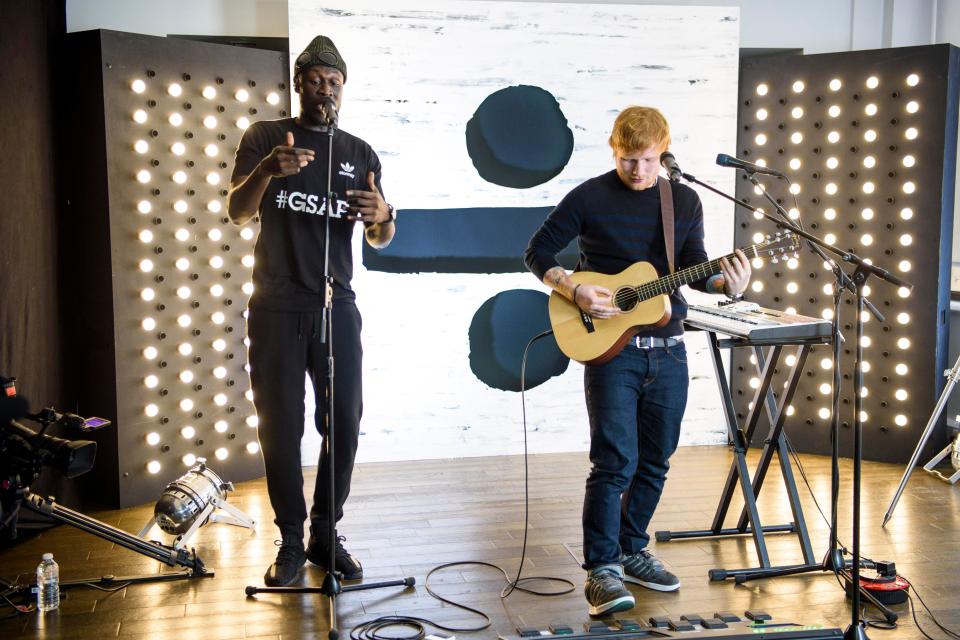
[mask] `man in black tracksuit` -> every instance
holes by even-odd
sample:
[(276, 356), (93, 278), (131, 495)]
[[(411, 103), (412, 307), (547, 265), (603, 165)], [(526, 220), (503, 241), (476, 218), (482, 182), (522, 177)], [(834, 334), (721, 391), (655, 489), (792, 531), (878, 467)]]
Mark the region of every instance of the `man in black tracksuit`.
[[(356, 221), (364, 222), (366, 242), (379, 249), (389, 244), (395, 232), (395, 213), (380, 194), (381, 165), (375, 152), (366, 142), (340, 129), (334, 130), (332, 188), (337, 201), (326, 203), (329, 124), (340, 107), (347, 67), (332, 41), (319, 35), (296, 60), (294, 87), (300, 98), (300, 117), (254, 123), (245, 132), (237, 150), (228, 204), (229, 217), (239, 225), (260, 214), (261, 228), (255, 251), (254, 291), (249, 304), (248, 326), (250, 375), (270, 498), (281, 537), (279, 553), (263, 579), (271, 587), (293, 582), (306, 559), (328, 569), (328, 458), (321, 453), (310, 518), (310, 538), (306, 548), (303, 541), (306, 513), (299, 447), (304, 427), (304, 374), (311, 376), (316, 399), (316, 429), (326, 436), (327, 374), (327, 345), (320, 339), (324, 300), (325, 215), (330, 219), (329, 267), (332, 280), (332, 333), (335, 362), (334, 423), (335, 518), (339, 521), (350, 486), (362, 411), (360, 318), (351, 284), (353, 261), (351, 240)], [(335, 569), (346, 579), (362, 578), (361, 564), (346, 551), (337, 536)]]

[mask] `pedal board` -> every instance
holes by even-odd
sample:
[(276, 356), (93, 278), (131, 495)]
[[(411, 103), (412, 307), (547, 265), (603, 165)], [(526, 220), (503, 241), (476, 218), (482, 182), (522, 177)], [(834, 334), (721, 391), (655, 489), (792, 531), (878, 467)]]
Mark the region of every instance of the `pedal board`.
[(516, 636), (499, 636), (500, 640), (527, 640), (548, 638), (559, 640), (623, 640), (693, 638), (697, 640), (717, 639), (728, 640), (755, 640), (758, 636), (772, 638), (776, 640), (843, 640), (843, 632), (838, 628), (826, 627), (822, 625), (787, 622), (773, 622), (771, 616), (763, 611), (747, 610), (742, 617), (728, 612), (716, 612), (710, 617), (693, 614), (685, 614), (678, 617), (664, 616), (650, 617), (645, 623), (630, 619), (592, 620), (582, 625), (583, 632), (567, 625), (551, 624), (548, 628), (526, 627), (518, 628)]

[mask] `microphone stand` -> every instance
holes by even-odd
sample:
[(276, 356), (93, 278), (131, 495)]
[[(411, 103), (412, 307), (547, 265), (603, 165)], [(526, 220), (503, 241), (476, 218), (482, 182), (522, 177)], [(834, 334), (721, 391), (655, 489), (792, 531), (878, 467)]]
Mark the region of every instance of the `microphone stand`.
[(334, 134), (337, 127), (337, 117), (332, 102), (325, 111), (327, 118), (326, 132), (328, 143), (326, 187), (326, 200), (324, 262), (324, 304), (321, 317), (320, 330), (320, 342), (327, 345), (327, 396), (324, 405), (326, 433), (324, 439), (324, 453), (327, 459), (328, 477), (327, 512), (328, 520), (327, 542), (328, 548), (327, 571), (321, 587), (265, 587), (247, 586), (245, 592), (248, 597), (258, 593), (279, 593), (283, 594), (318, 593), (328, 596), (329, 601), (329, 640), (336, 640), (340, 637), (336, 611), (336, 597), (341, 593), (397, 586), (409, 587), (415, 585), (415, 577), (381, 582), (342, 586), (340, 574), (335, 570), (336, 531), (334, 440), (335, 429), (334, 414), (334, 379), (333, 318), (333, 278), (330, 273), (329, 247), (330, 243), (330, 215), (337, 205), (337, 194), (332, 191), (333, 145)]
[[(691, 174), (682, 173), (683, 178), (766, 218), (779, 228), (788, 230), (808, 241), (808, 245), (822, 258), (831, 262), (838, 284), (834, 291), (833, 400), (831, 431), (833, 462), (831, 492), (831, 529), (830, 548), (822, 564), (797, 566), (751, 572), (736, 576), (736, 582), (741, 583), (751, 578), (774, 577), (817, 571), (831, 571), (839, 575), (849, 566), (852, 602), (851, 607), (851, 624), (844, 632), (844, 640), (867, 639), (865, 627), (860, 619), (860, 595), (883, 612), (887, 621), (892, 623), (899, 617), (862, 588), (859, 577), (860, 567), (872, 565), (860, 561), (860, 501), (862, 454), (862, 390), (863, 386), (862, 359), (863, 312), (867, 305), (878, 320), (883, 321), (883, 317), (862, 293), (868, 277), (875, 275), (897, 286), (912, 289), (912, 285), (887, 271), (866, 262), (854, 253), (842, 250), (792, 224), (783, 208), (771, 197), (757, 180), (754, 171), (745, 170), (749, 179), (773, 205), (784, 219), (778, 219), (699, 180)], [(842, 336), (838, 330), (841, 292), (852, 288), (857, 300), (856, 321), (856, 348), (854, 385), (855, 389), (854, 473), (853, 496), (853, 559), (848, 563), (843, 560), (841, 551), (837, 547), (837, 506), (839, 494), (838, 442), (839, 374), (839, 352)], [(841, 269), (835, 260), (828, 260), (825, 250), (837, 256), (843, 261), (856, 266), (852, 279)]]

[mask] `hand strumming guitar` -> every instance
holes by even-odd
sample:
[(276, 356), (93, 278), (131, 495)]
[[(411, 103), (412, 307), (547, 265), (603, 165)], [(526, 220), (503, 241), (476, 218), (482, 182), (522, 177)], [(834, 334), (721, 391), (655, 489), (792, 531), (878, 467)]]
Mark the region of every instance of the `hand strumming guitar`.
[(612, 304), (612, 291), (602, 286), (583, 283), (574, 286), (573, 301), (582, 311), (595, 318), (608, 318), (621, 314), (621, 310)]

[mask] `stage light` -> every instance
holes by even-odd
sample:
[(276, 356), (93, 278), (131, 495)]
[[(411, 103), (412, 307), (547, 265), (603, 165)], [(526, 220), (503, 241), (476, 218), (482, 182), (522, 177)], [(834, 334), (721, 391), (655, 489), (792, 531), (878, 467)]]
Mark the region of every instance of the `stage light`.
[(209, 172), (206, 177), (206, 182), (211, 185), (215, 185), (219, 184), (220, 180), (220, 175), (215, 172)]
[(916, 113), (919, 109), (919, 102), (910, 100), (907, 104), (905, 108), (906, 111), (911, 114)]
[(178, 376), (182, 383), (188, 384), (194, 380), (194, 374), (189, 370), (182, 370)]
[(830, 409), (826, 408), (827, 407), (823, 407), (819, 409), (818, 414), (819, 417), (824, 420), (829, 419), (831, 413)]
[(873, 209), (869, 208), (864, 208), (861, 212), (861, 217), (865, 220), (872, 220), (875, 216)]
[(912, 265), (909, 260), (903, 260), (898, 263), (898, 269), (903, 272), (910, 272)]
[(253, 428), (258, 427), (259, 423), (258, 416), (254, 415), (249, 415), (245, 421), (248, 427)]
[(825, 192), (829, 195), (833, 195), (837, 193), (838, 189), (837, 185), (834, 183), (827, 183), (824, 188)]
[(217, 379), (222, 379), (226, 377), (226, 370), (223, 366), (219, 366), (214, 368), (212, 373)]
[(210, 85), (204, 87), (201, 93), (204, 98), (211, 100), (216, 97), (216, 89)]
[(147, 317), (142, 320), (141, 325), (143, 329), (147, 331), (151, 331), (155, 329), (156, 325), (156, 321), (151, 317)]
[(768, 116), (768, 111), (762, 108), (757, 110), (756, 114), (756, 118), (761, 121), (765, 120)]
[(247, 101), (249, 97), (249, 92), (245, 89), (241, 88), (235, 92), (234, 96), (238, 101), (243, 102)]
[(143, 184), (149, 183), (151, 179), (151, 175), (149, 171), (145, 170), (141, 170), (136, 173), (136, 177), (137, 181)]
[(803, 140), (803, 134), (798, 131), (791, 134), (790, 139), (793, 144), (800, 144)]
[(212, 296), (219, 297), (223, 295), (223, 287), (218, 284), (214, 284), (209, 289)]
[(140, 94), (144, 92), (146, 88), (145, 82), (141, 79), (136, 79), (131, 82), (131, 90), (136, 93)]
[(156, 461), (157, 460), (153, 460), (147, 463), (146, 468), (149, 473), (154, 475), (159, 473), (162, 468), (160, 462)]
[(138, 265), (139, 269), (144, 273), (148, 273), (152, 271), (154, 267), (154, 265), (152, 261), (148, 259), (142, 259)]
[(837, 216), (835, 209), (831, 208), (827, 208), (824, 212), (824, 218), (827, 220), (834, 220)]
[(902, 191), (906, 194), (911, 194), (915, 192), (916, 188), (915, 182), (910, 181), (906, 181), (902, 186)]
[(193, 349), (191, 344), (187, 343), (181, 343), (178, 347), (178, 351), (182, 356), (188, 356), (192, 353)]
[(787, 416), (793, 416), (795, 413), (795, 408), (792, 404), (787, 407), (786, 412)]
[(827, 308), (822, 310), (821, 315), (822, 318), (829, 321), (832, 321), (834, 317), (834, 313), (833, 309)]
[[(212, 228), (208, 233), (208, 238), (213, 241), (216, 242), (220, 241), (222, 237), (222, 233), (220, 229), (216, 228)], [(222, 258), (221, 263), (217, 268), (222, 265)]]
[(271, 105), (277, 105), (280, 101), (279, 95), (275, 92), (271, 92), (267, 94), (266, 99), (267, 103)]
[(828, 115), (833, 118), (839, 117), (841, 113), (841, 108), (837, 105), (831, 105), (828, 110)]
[(914, 127), (910, 127), (905, 130), (904, 134), (905, 138), (909, 140), (915, 140), (918, 136), (918, 129)]
[(158, 354), (157, 348), (150, 346), (147, 347), (142, 350), (143, 357), (148, 360), (152, 360), (156, 358)]
[(830, 156), (826, 161), (826, 166), (830, 169), (835, 169), (839, 166), (839, 162), (836, 157)]
[(252, 441), (246, 445), (246, 449), (249, 454), (255, 454), (259, 452), (259, 446), (258, 442)]
[(228, 429), (228, 425), (226, 421), (222, 420), (219, 420), (214, 423), (214, 429), (219, 433), (225, 433)]
[(862, 423), (866, 423), (869, 419), (869, 414), (865, 411), (861, 411), (860, 414), (860, 420)]
[(906, 81), (907, 85), (912, 87), (917, 85), (920, 80), (919, 75), (915, 73), (912, 73), (907, 76)]
[(149, 149), (149, 145), (146, 141), (142, 140), (137, 140), (134, 144), (134, 150), (138, 153), (143, 154), (147, 153)]
[(866, 84), (867, 88), (872, 89), (876, 89), (879, 85), (879, 79), (875, 76), (871, 76), (866, 80)]
[(865, 106), (864, 111), (865, 115), (870, 116), (874, 116), (878, 111), (876, 104), (870, 103)]
[(247, 389), (247, 391), (245, 391), (244, 396), (248, 401), (253, 402), (253, 393), (252, 389)]
[(797, 80), (792, 85), (792, 90), (796, 93), (800, 93), (804, 91), (805, 85), (803, 81)]
[(191, 292), (188, 286), (182, 286), (176, 289), (176, 295), (182, 299), (187, 299), (190, 295)]
[(223, 313), (219, 311), (215, 311), (211, 316), (211, 321), (215, 324), (220, 325), (224, 323), (225, 317)]
[(148, 302), (152, 301), (155, 297), (155, 291), (151, 288), (148, 287), (141, 290), (140, 296), (143, 300)]
[(828, 133), (827, 139), (831, 143), (837, 143), (840, 139), (840, 135), (838, 131), (832, 131)]
[(903, 363), (898, 363), (895, 368), (895, 371), (898, 375), (903, 376), (907, 375), (909, 369), (907, 365)]
[(207, 203), (207, 210), (213, 213), (218, 213), (222, 210), (222, 206), (219, 200), (212, 200)]
[(793, 170), (798, 170), (801, 168), (802, 164), (801, 160), (798, 158), (792, 158), (789, 162), (789, 167)]
[(863, 234), (860, 239), (861, 244), (864, 246), (869, 246), (873, 244), (873, 236), (870, 234)]
[(190, 467), (188, 466), (193, 466), (196, 462), (197, 458), (193, 453), (186, 453), (181, 459), (184, 465)]
[(902, 337), (897, 340), (897, 345), (899, 349), (904, 350), (909, 349), (911, 342), (909, 339), (910, 338)]
[(765, 144), (767, 140), (767, 136), (765, 134), (761, 133), (756, 136), (754, 140), (757, 145), (761, 146)]
[(214, 395), (213, 399), (214, 403), (218, 406), (222, 406), (226, 405), (227, 399), (226, 395), (222, 393), (219, 393)]
[(180, 257), (175, 262), (175, 268), (181, 271), (185, 271), (189, 269), (190, 265), (189, 260), (184, 257)]
[(864, 132), (864, 140), (867, 142), (873, 142), (877, 139), (877, 135), (876, 130), (870, 129)]
[(188, 210), (188, 205), (186, 201), (182, 200), (178, 200), (173, 203), (173, 207), (174, 211), (180, 214), (185, 214)]
[(185, 438), (190, 439), (194, 438), (196, 434), (196, 431), (194, 427), (190, 425), (187, 425), (180, 429), (181, 436)]
[(144, 385), (148, 388), (155, 388), (159, 383), (158, 377), (155, 375), (149, 375), (144, 378)]
[(896, 425), (902, 427), (908, 425), (908, 420), (906, 416), (902, 414), (896, 414), (894, 421)]
[(229, 454), (226, 448), (221, 447), (215, 450), (215, 457), (219, 460), (225, 460), (228, 458)]
[(204, 153), (210, 157), (214, 157), (218, 155), (219, 148), (214, 144), (210, 143), (204, 147)]
[(241, 117), (236, 120), (236, 125), (239, 129), (244, 130), (249, 127), (250, 123), (249, 119), (245, 117)]
[(215, 129), (217, 126), (217, 120), (213, 115), (208, 115), (202, 121), (204, 126), (209, 129)]
[(794, 195), (800, 194), (801, 190), (801, 184), (796, 182), (791, 184), (789, 188), (789, 192)]
[[(223, 267), (223, 261), (222, 257), (218, 255), (214, 255), (208, 261), (211, 267), (215, 269), (219, 269)], [(211, 240), (217, 241), (220, 238), (215, 238), (211, 237)]]
[(185, 172), (181, 170), (177, 170), (179, 171), (174, 172), (171, 177), (174, 182), (178, 184), (183, 184), (186, 182), (187, 176)]
[(762, 96), (766, 95), (768, 92), (768, 86), (765, 84), (761, 84), (757, 85), (756, 90), (757, 95)]
[(898, 287), (898, 296), (902, 298), (907, 298), (909, 297), (911, 292), (909, 288), (904, 287), (900, 287), (899, 289)]
[(869, 337), (871, 336), (863, 335), (861, 343), (864, 348), (869, 348), (872, 343), (872, 339)]
[(900, 217), (904, 220), (908, 220), (912, 219), (913, 215), (913, 210), (910, 208), (903, 208), (900, 212)]
[(832, 387), (829, 383), (823, 383), (819, 385), (819, 390), (821, 394), (827, 395), (831, 393)]
[(863, 160), (863, 166), (866, 168), (871, 169), (876, 166), (876, 158), (871, 155), (866, 155)]
[(148, 118), (146, 111), (142, 109), (137, 109), (139, 110), (134, 111), (132, 115), (133, 120), (139, 124), (142, 124), (146, 122)]
[(911, 234), (902, 234), (899, 239), (900, 244), (903, 246), (910, 246), (913, 240)]
[(794, 107), (791, 111), (791, 116), (795, 119), (803, 118), (802, 117), (804, 112), (802, 108), (798, 106), (799, 107)]
[(182, 314), (177, 318), (177, 322), (182, 328), (186, 328), (190, 326), (191, 322), (190, 316), (186, 314)]
[(193, 400), (187, 398), (180, 400), (179, 405), (180, 409), (185, 412), (188, 412), (192, 410), (194, 406)]
[(756, 258), (751, 261), (751, 267), (755, 270), (762, 269), (764, 263), (762, 259), (760, 258)]
[(245, 282), (241, 287), (241, 291), (245, 294), (249, 296), (253, 294), (254, 290), (254, 286), (252, 282)]
[(788, 293), (795, 294), (799, 289), (799, 285), (795, 282), (790, 282), (786, 285), (786, 289)]
[(751, 377), (748, 382), (749, 386), (753, 389), (757, 389), (759, 386), (759, 382), (760, 384), (759, 378), (755, 377)]
[(177, 83), (173, 83), (168, 86), (167, 92), (174, 97), (179, 97), (182, 93), (182, 87)]
[(897, 389), (895, 392), (895, 398), (899, 401), (905, 401), (908, 397), (908, 392), (904, 389)]
[(157, 445), (161, 440), (160, 434), (156, 432), (150, 432), (144, 437), (148, 445), (153, 446)]
[(833, 78), (829, 83), (829, 87), (831, 91), (838, 91), (842, 86), (842, 81), (838, 78)]
[(176, 112), (172, 112), (168, 117), (168, 121), (171, 126), (178, 127), (182, 125), (183, 119), (182, 115)]
[(833, 233), (829, 233), (824, 236), (825, 243), (826, 242), (831, 245), (834, 245), (836, 242), (836, 237)]
[(799, 264), (798, 258), (792, 257), (787, 260), (787, 265), (789, 269), (794, 270), (798, 268)]
[(834, 292), (833, 285), (830, 283), (828, 283), (822, 286), (822, 292), (826, 295), (832, 295)]
[(757, 293), (763, 291), (764, 286), (762, 281), (756, 280), (751, 283), (751, 290)]
[(190, 237), (190, 232), (185, 228), (178, 228), (174, 234), (175, 239), (181, 242), (186, 242)]
[(138, 201), (137, 208), (138, 212), (142, 214), (149, 214), (152, 210), (152, 206), (150, 202), (145, 200)]
[(212, 343), (212, 348), (218, 352), (222, 352), (226, 347), (226, 341), (221, 338), (216, 338)]
[(914, 156), (910, 155), (906, 155), (902, 160), (902, 165), (909, 168), (915, 166), (915, 160)]
[(254, 230), (248, 227), (246, 227), (240, 230), (240, 236), (245, 240), (251, 240), (254, 236)]
[(159, 407), (155, 404), (152, 403), (145, 406), (144, 411), (145, 415), (149, 417), (154, 417), (158, 415), (159, 411)]
[(823, 358), (820, 362), (820, 367), (825, 370), (828, 370), (832, 368), (832, 360), (829, 358)]

